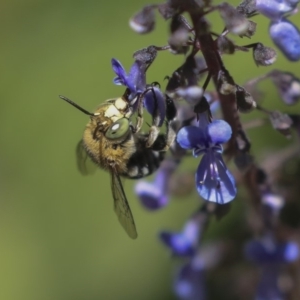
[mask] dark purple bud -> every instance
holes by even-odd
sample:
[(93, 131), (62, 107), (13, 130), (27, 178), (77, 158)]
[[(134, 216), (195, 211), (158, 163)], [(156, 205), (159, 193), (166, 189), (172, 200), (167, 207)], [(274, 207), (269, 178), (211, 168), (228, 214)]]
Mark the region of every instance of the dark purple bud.
[(220, 13), (221, 16), (224, 22), (227, 29), (232, 33), (237, 35), (241, 35), (245, 33), (247, 31), (248, 25), (248, 21), (246, 17), (242, 14), (235, 8), (227, 3), (223, 3), (218, 6)]
[(256, 103), (250, 93), (249, 93), (242, 87), (238, 85), (236, 85), (236, 96), (237, 106), (240, 112), (245, 113), (251, 112), (256, 106)]
[(150, 5), (143, 7), (141, 11), (140, 11), (131, 18), (129, 22), (131, 28), (136, 32), (142, 34), (151, 32), (154, 28), (155, 24), (155, 17), (154, 10), (155, 6), (151, 5)]
[(135, 53), (134, 51), (133, 57), (135, 61), (139, 62), (142, 67), (143, 70), (147, 69), (150, 64), (154, 61), (157, 55), (157, 51), (155, 46), (149, 46), (149, 47), (138, 50)]
[(254, 22), (250, 20), (248, 20), (248, 27), (246, 31), (241, 35), (239, 36), (242, 37), (246, 37), (250, 38), (254, 35), (256, 31), (257, 23)]
[(253, 56), (255, 63), (259, 66), (268, 66), (273, 64), (276, 60), (277, 56), (276, 52), (273, 48), (267, 47), (266, 47), (261, 43), (257, 43), (253, 48)]
[(186, 60), (183, 65), (178, 68), (172, 75), (169, 79), (166, 89), (167, 93), (169, 94), (173, 94), (177, 89), (181, 87), (182, 88), (190, 86), (195, 86), (197, 85), (200, 78), (199, 72), (205, 68), (206, 66), (202, 58), (192, 56), (188, 56)]
[(158, 10), (159, 12), (165, 20), (172, 18), (176, 13), (176, 9), (172, 7), (172, 6), (169, 0), (168, 2), (164, 3), (158, 5)]
[(300, 80), (291, 73), (287, 72), (283, 72), (278, 70), (273, 70), (269, 75), (278, 90), (281, 97), (284, 103), (288, 105), (292, 105), (296, 103), (300, 100)]
[(289, 136), (290, 138), (291, 132), (292, 120), (287, 114), (284, 114), (278, 111), (274, 111), (269, 114), (269, 116), (270, 120), (274, 129), (275, 129), (281, 133), (288, 138)]
[(290, 61), (298, 61), (300, 58), (300, 33), (298, 28), (294, 24), (284, 19), (280, 21), (271, 23), (269, 30), (270, 35), (272, 39), (275, 44)]
[(221, 94), (226, 95), (230, 94), (235, 93), (236, 89), (236, 87), (232, 78), (227, 70), (223, 69), (224, 70), (220, 70), (218, 76), (218, 90)]
[(228, 54), (233, 54), (235, 51), (235, 46), (233, 42), (231, 40), (224, 36), (219, 36), (217, 40), (217, 43), (218, 49), (221, 53)]
[(243, 15), (249, 18), (250, 17), (254, 16), (257, 12), (256, 7), (256, 0), (243, 0), (237, 7), (237, 11), (241, 13)]
[(187, 52), (189, 48), (190, 47), (186, 45), (189, 39), (189, 32), (187, 28), (183, 23), (181, 18), (177, 16), (176, 16), (172, 18), (171, 26), (170, 24), (171, 35), (168, 40), (168, 44), (169, 44), (171, 48), (171, 52), (175, 54), (183, 54)]

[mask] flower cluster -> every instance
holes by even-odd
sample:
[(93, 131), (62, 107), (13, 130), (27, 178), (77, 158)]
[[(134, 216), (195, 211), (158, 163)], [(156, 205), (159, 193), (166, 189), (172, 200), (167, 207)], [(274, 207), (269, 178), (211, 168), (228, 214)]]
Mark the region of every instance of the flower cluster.
[[(288, 18), (298, 12), (298, 0), (244, 0), (236, 8), (225, 2), (214, 6), (213, 1), (168, 0), (164, 3), (145, 6), (130, 19), (131, 28), (142, 35), (155, 29), (155, 9), (166, 20), (170, 20), (170, 35), (165, 47), (150, 46), (134, 53), (134, 62), (128, 74), (117, 59), (112, 59), (112, 66), (116, 76), (114, 84), (126, 86), (126, 96), (135, 112), (141, 104), (155, 120), (155, 125), (160, 126), (168, 119), (166, 105), (171, 98), (177, 108), (177, 116), (171, 127), (177, 134), (166, 159), (162, 163), (152, 182), (141, 180), (136, 183), (135, 191), (142, 205), (152, 212), (166, 207), (172, 198), (171, 186), (182, 162), (192, 156), (196, 166), (193, 170), (195, 191), (201, 208), (188, 219), (181, 232), (161, 231), (158, 238), (174, 255), (186, 259), (175, 276), (174, 291), (179, 299), (207, 299), (206, 274), (214, 269), (221, 268), (227, 254), (233, 249), (244, 249), (244, 255), (232, 255), (231, 265), (244, 258), (258, 267), (260, 274), (256, 287), (252, 289), (253, 299), (285, 299), (294, 292), (297, 278), (284, 268), (299, 261), (299, 243), (295, 238), (295, 229), (280, 219), (288, 203), (288, 193), (284, 192), (284, 187), (278, 187), (274, 171), (280, 169), (285, 162), (298, 154), (298, 148), (292, 147), (268, 156), (266, 162), (257, 161), (251, 150), (251, 143), (247, 135), (247, 129), (269, 123), (275, 130), (289, 138), (293, 136), (294, 129), (300, 137), (300, 112), (284, 112), (264, 107), (258, 85), (266, 79), (271, 79), (282, 103), (288, 107), (297, 104), (300, 99), (300, 78), (289, 71), (274, 69), (245, 83), (236, 82), (223, 62), (222, 56), (240, 51), (247, 53), (251, 48), (254, 64), (267, 67), (275, 63), (278, 54), (274, 49), (258, 41), (247, 45), (241, 45), (229, 38), (230, 34), (246, 38), (255, 38), (257, 24), (251, 18), (260, 13), (270, 20), (269, 33), (272, 40), (282, 54), (289, 60), (295, 62), (300, 60), (300, 31)], [(247, 209), (244, 214), (246, 221), (240, 226), (233, 226), (244, 232), (230, 241), (225, 239), (207, 244), (202, 239), (212, 218), (221, 219), (229, 213), (231, 201), (236, 198), (238, 184), (243, 184), (246, 190), (240, 200), (245, 199)], [(173, 54), (184, 54), (184, 62), (168, 75), (165, 92), (161, 91), (158, 84), (149, 84), (146, 80), (146, 73), (159, 51), (168, 50)], [(212, 31), (211, 24), (207, 19), (211, 11), (217, 11), (226, 28), (219, 34)], [(262, 117), (246, 124), (241, 121), (240, 114), (250, 113), (254, 110), (260, 112)], [(242, 283), (232, 287), (232, 295), (243, 291), (246, 285)], [(279, 283), (283, 275), (290, 280), (287, 286)], [(209, 82), (214, 84), (215, 90), (208, 91)], [(244, 275), (241, 268), (232, 273)], [(183, 182), (180, 191), (186, 191)], [(293, 299), (300, 299), (299, 294)], [(250, 239), (249, 232), (253, 235)]]

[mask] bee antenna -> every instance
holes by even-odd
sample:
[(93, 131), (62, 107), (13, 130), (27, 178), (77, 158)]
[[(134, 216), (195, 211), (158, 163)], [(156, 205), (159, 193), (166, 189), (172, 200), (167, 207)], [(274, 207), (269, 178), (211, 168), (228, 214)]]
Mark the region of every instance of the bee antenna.
[(78, 109), (84, 113), (88, 115), (93, 116), (98, 115), (96, 114), (91, 113), (84, 109), (74, 102), (68, 98), (62, 95), (59, 95), (59, 97), (63, 100), (67, 102)]

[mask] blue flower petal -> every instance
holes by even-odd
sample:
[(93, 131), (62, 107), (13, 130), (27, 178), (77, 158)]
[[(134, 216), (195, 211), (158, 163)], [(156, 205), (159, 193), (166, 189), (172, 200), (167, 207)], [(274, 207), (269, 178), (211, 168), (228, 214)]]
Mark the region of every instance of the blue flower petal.
[(210, 123), (207, 128), (208, 134), (212, 143), (215, 144), (221, 144), (227, 142), (230, 138), (232, 134), (232, 130), (230, 126), (226, 121), (220, 120), (216, 120), (211, 123)]
[(203, 300), (207, 299), (206, 290), (205, 278), (205, 274), (203, 270), (196, 270), (192, 267), (191, 263), (187, 263), (181, 267), (175, 279), (174, 285), (174, 289), (176, 294), (180, 299), (185, 300), (192, 300), (196, 299), (199, 300)]
[(235, 198), (237, 192), (234, 178), (229, 171), (223, 161), (221, 154), (211, 149), (204, 154), (197, 170), (195, 178), (197, 190), (201, 197), (208, 201), (213, 202), (220, 204), (225, 204), (231, 201)]
[(205, 145), (208, 147), (209, 140), (205, 132), (205, 131), (198, 127), (194, 126), (187, 126), (180, 129), (177, 135), (177, 141), (183, 149), (191, 149), (199, 147), (203, 145)]
[(162, 232), (161, 232), (159, 236), (162, 242), (171, 249), (173, 254), (179, 256), (190, 256), (194, 255), (195, 251), (194, 245), (191, 242), (184, 234), (180, 233), (175, 233), (164, 231)]
[(153, 89), (148, 91), (145, 95), (144, 98), (144, 105), (149, 113), (153, 116), (157, 113), (158, 113), (159, 118), (159, 122), (158, 126), (162, 126), (166, 115), (166, 106), (165, 97), (158, 87), (153, 87)]
[(256, 0), (256, 9), (262, 14), (269, 18), (274, 20), (279, 19), (285, 14), (288, 12), (292, 11), (296, 6), (296, 4), (294, 5), (288, 1), (284, 0)]
[(119, 85), (121, 84), (126, 85), (126, 72), (124, 68), (121, 63), (117, 60), (113, 58), (111, 61), (113, 70), (117, 76), (114, 80), (114, 82), (116, 81), (120, 83), (115, 83)]
[(146, 87), (146, 80), (145, 73), (141, 68), (141, 63), (137, 61), (132, 65), (132, 66), (129, 73), (127, 77), (127, 83), (128, 87), (132, 93), (140, 93), (144, 91)]
[(124, 81), (119, 77), (115, 77), (113, 80), (113, 83), (116, 85), (124, 85)]
[(168, 204), (169, 200), (168, 196), (162, 192), (162, 190), (155, 184), (148, 182), (144, 181), (140, 181), (136, 184), (135, 189), (135, 191), (144, 207), (145, 207), (150, 210), (157, 210), (162, 208)]
[(270, 35), (273, 41), (286, 57), (288, 59), (291, 61), (296, 61), (300, 60), (300, 33), (297, 27), (292, 23), (285, 19), (280, 20), (282, 21), (276, 22), (272, 22), (269, 29)]

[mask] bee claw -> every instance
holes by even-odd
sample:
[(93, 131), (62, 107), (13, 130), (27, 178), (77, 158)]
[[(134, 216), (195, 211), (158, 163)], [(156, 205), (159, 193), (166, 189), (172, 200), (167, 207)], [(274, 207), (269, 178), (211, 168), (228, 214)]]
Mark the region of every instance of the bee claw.
[(146, 143), (146, 147), (149, 148), (151, 147), (156, 140), (158, 136), (159, 132), (159, 129), (155, 126), (151, 126), (149, 133), (148, 139)]

